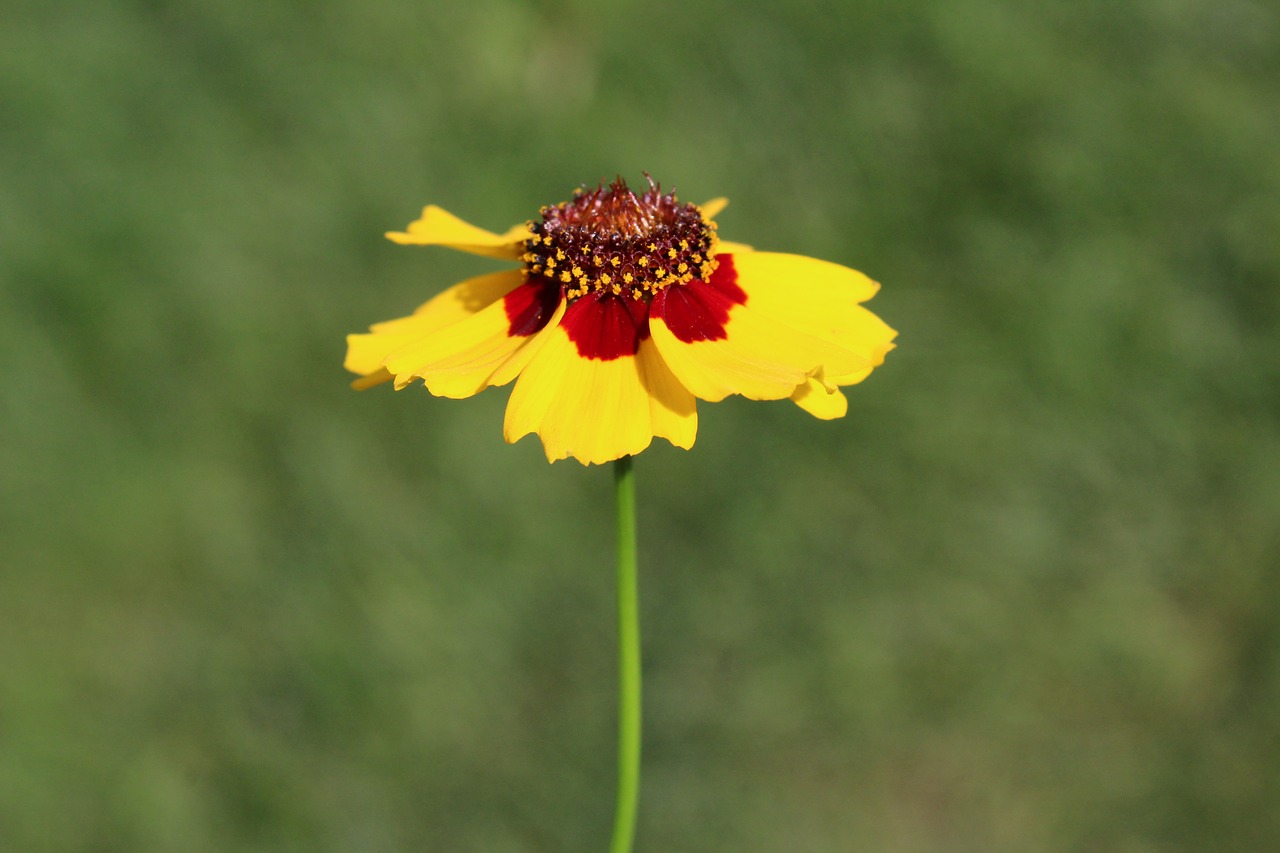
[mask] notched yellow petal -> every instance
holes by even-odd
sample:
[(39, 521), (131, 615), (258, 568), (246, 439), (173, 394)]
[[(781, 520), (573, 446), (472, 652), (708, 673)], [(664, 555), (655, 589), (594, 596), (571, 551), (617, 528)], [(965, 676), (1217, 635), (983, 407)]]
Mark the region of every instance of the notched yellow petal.
[(523, 370), (512, 392), (504, 420), (504, 437), (510, 444), (531, 433), (539, 435), (548, 461), (572, 457), (585, 464), (600, 464), (643, 451), (657, 435), (682, 448), (691, 447), (697, 434), (695, 399), (666, 368), (651, 341), (642, 342), (639, 354), (607, 360), (584, 358), (562, 328), (556, 329)]
[(519, 260), (524, 250), (524, 241), (531, 236), (526, 224), (518, 225), (499, 235), (468, 223), (435, 205), (424, 206), (421, 217), (408, 225), (405, 232), (387, 232), (386, 236), (394, 242), (406, 245), (438, 245), (474, 254), (513, 260)]
[[(382, 376), (384, 361), (394, 352), (414, 342), (430, 337), (436, 331), (463, 321), (496, 302), (524, 281), (524, 275), (515, 269), (472, 278), (451, 287), (417, 308), (412, 315), (375, 324), (368, 333), (348, 335), (348, 349), (344, 363), (346, 369), (363, 377), (352, 384), (359, 389), (372, 387), (391, 378), (390, 374)], [(397, 389), (404, 387), (413, 377), (406, 376), (396, 383)]]
[(877, 292), (880, 285), (858, 271), (835, 264), (801, 256), (761, 252), (735, 257), (733, 261), (739, 285), (747, 295), (747, 309), (773, 323), (841, 348), (857, 358), (854, 362), (823, 361), (825, 382), (835, 385), (854, 384), (882, 363), (897, 333), (862, 304)]
[(822, 371), (848, 373), (867, 366), (867, 360), (835, 341), (824, 339), (794, 328), (752, 308), (749, 294), (747, 304), (732, 306), (723, 338), (687, 342), (675, 337), (664, 317), (651, 317), (651, 335), (668, 366), (681, 383), (699, 398), (714, 402), (732, 394), (759, 400), (786, 399), (811, 377), (823, 375)]
[(651, 337), (641, 342), (637, 356), (641, 381), (650, 398), (650, 418), (654, 435), (665, 438), (678, 448), (689, 449), (693, 446), (697, 431), (696, 397), (681, 384), (663, 360)]
[(515, 380), (551, 336), (559, 325), (567, 308), (568, 302), (562, 299), (543, 329), (538, 332), (495, 371), (488, 383), (493, 386), (503, 386)]
[[(511, 335), (505, 303), (498, 301), (460, 321), (439, 329), (424, 337), (420, 337), (389, 353), (383, 364), (394, 375), (397, 389), (420, 377), (429, 391), (436, 396), (463, 398), (472, 396), (489, 386), (511, 380), (514, 374), (502, 370), (510, 359), (519, 357), (520, 352), (535, 336)], [(552, 321), (558, 323), (561, 309), (552, 316)]]

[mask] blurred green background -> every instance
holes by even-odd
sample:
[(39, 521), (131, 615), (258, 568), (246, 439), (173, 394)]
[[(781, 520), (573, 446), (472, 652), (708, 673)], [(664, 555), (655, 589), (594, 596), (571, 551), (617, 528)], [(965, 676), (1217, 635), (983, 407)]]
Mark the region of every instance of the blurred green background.
[(611, 825), (615, 721), (609, 469), (546, 463), (536, 441), (502, 444), (503, 389), (460, 403), (415, 390), (353, 393), (341, 368), (345, 334), (403, 313), (446, 285), (498, 263), (384, 241), (430, 201), (498, 231), (602, 177), (652, 175), (692, 202), (726, 194), (725, 237), (858, 266), (885, 284), (871, 306), (901, 332), (899, 350), (853, 394), (845, 421), (819, 423), (788, 404), (703, 404), (698, 445), (689, 453), (657, 445), (639, 459), (647, 708), (639, 851), (1257, 851), (1280, 849), (1280, 14), (1263, 0), (772, 2), (520, 2), (16, 0), (0, 28), (0, 345), (5, 365), (0, 450), (0, 849), (7, 851), (602, 851)]

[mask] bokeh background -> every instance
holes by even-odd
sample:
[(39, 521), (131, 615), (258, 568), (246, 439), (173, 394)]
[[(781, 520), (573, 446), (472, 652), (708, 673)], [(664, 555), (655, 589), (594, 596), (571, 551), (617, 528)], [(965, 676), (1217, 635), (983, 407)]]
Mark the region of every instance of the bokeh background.
[(0, 849), (8, 851), (601, 851), (611, 824), (615, 724), (610, 470), (546, 462), (536, 441), (501, 443), (502, 389), (459, 403), (414, 390), (353, 393), (341, 368), (345, 334), (403, 313), (446, 285), (499, 264), (385, 242), (429, 201), (500, 230), (586, 183), (648, 171), (689, 201), (731, 196), (720, 227), (728, 238), (858, 266), (885, 284), (872, 306), (902, 333), (886, 365), (853, 392), (845, 421), (819, 423), (786, 403), (704, 405), (694, 451), (655, 446), (639, 459), (647, 708), (640, 851), (1264, 851), (1280, 846), (1280, 9), (1262, 0), (770, 2), (251, 0), (15, 0), (0, 30), (0, 815)]

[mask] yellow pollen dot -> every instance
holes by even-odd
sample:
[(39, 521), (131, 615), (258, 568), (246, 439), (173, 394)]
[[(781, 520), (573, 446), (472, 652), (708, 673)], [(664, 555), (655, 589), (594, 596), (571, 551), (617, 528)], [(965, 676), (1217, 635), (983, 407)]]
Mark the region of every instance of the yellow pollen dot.
[(560, 273), (560, 277), (561, 281), (566, 283), (570, 282), (572, 278), (569, 272), (567, 270)]
[(572, 270), (572, 276), (579, 278), (583, 277), (584, 273), (581, 267), (575, 265)]
[(650, 262), (649, 258), (646, 256), (641, 256), (636, 262), (642, 267), (647, 267)]
[(546, 266), (553, 269), (556, 264), (556, 259), (553, 257), (548, 257), (546, 261)]
[(678, 253), (674, 248), (670, 248), (672, 249), (668, 249), (667, 256), (672, 259), (676, 258)]
[(601, 283), (608, 285), (612, 280), (611, 276), (607, 273), (603, 273), (600, 277)]
[(655, 243), (650, 242), (647, 246), (647, 249), (652, 252), (657, 250), (657, 247)]
[(631, 284), (634, 280), (634, 276), (629, 272), (624, 272), (623, 279), (627, 284)]
[(682, 251), (687, 251), (689, 247), (688, 239), (682, 239), (679, 244)]
[(685, 273), (689, 269), (688, 264), (684, 262), (681, 262), (678, 267), (678, 272)]
[(565, 260), (566, 256), (565, 252), (561, 249), (557, 249), (556, 256), (556, 260)]
[(614, 256), (609, 259), (610, 264), (615, 268), (619, 266), (620, 262), (620, 258), (618, 256)]

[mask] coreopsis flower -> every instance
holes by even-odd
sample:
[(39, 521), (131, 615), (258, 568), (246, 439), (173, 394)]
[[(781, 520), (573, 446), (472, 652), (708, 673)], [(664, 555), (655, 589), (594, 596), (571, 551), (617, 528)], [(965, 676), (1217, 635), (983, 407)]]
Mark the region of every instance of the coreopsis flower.
[(878, 284), (854, 269), (802, 256), (757, 251), (719, 238), (714, 217), (728, 202), (719, 198), (701, 206), (682, 202), (653, 183), (638, 196), (621, 180), (576, 192), (570, 201), (541, 208), (540, 218), (496, 234), (469, 224), (432, 205), (404, 231), (386, 234), (398, 244), (433, 245), (520, 262), (520, 268), (464, 280), (421, 305), (412, 315), (374, 325), (369, 333), (349, 335), (345, 368), (361, 376), (352, 386), (361, 389), (392, 380), (397, 391), (419, 378), (433, 395), (461, 399), (515, 381), (506, 410), (503, 436), (511, 443), (530, 433), (538, 433), (550, 462), (571, 456), (586, 464), (606, 462), (644, 450), (656, 435), (686, 450), (694, 444), (697, 428), (696, 400), (718, 401), (733, 393), (755, 400), (789, 399), (819, 419), (841, 418), (848, 402), (839, 388), (860, 382), (884, 359), (897, 333), (861, 305), (877, 292)]

